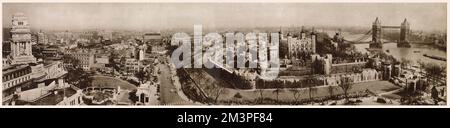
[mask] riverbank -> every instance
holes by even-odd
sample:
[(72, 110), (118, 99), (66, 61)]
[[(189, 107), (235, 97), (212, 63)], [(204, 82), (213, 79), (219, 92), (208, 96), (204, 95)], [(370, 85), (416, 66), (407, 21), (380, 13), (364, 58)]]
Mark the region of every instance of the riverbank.
[[(392, 55), (395, 59), (400, 60), (403, 58), (410, 60), (411, 60), (412, 63), (417, 63), (417, 61), (419, 61), (438, 64), (438, 65), (445, 66), (447, 65), (446, 61), (444, 61), (438, 60), (423, 56), (423, 54), (438, 56), (443, 58), (447, 58), (447, 53), (444, 51), (438, 49), (431, 46), (420, 44), (410, 44), (413, 46), (410, 48), (405, 48), (397, 47), (397, 43), (384, 43), (383, 46), (382, 51), (388, 55)], [(368, 52), (365, 48), (369, 48), (369, 44), (354, 44), (356, 49), (360, 52), (364, 53)], [(388, 52), (385, 51), (390, 51)]]

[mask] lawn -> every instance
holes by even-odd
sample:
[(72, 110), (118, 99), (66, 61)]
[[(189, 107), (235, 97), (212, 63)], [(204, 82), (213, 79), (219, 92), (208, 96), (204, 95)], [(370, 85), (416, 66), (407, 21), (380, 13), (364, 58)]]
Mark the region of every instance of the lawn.
[(128, 90), (132, 90), (136, 89), (136, 86), (132, 84), (118, 78), (111, 77), (107, 76), (93, 76), (92, 79), (93, 79), (92, 84), (93, 87), (113, 88), (117, 88), (119, 85), (121, 88), (122, 89)]

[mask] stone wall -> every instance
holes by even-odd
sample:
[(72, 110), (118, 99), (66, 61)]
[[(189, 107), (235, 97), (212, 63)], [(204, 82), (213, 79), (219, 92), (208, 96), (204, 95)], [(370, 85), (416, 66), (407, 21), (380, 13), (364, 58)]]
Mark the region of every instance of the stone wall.
[(382, 73), (373, 69), (365, 69), (360, 73), (342, 74), (333, 74), (329, 76), (325, 76), (319, 79), (323, 81), (323, 85), (339, 85), (342, 77), (350, 77), (353, 81), (353, 83), (357, 83), (364, 82), (380, 80), (382, 79)]
[(357, 62), (348, 63), (332, 64), (331, 69), (331, 74), (346, 73), (353, 72), (361, 70), (366, 67), (366, 63), (368, 62), (365, 61), (355, 61)]

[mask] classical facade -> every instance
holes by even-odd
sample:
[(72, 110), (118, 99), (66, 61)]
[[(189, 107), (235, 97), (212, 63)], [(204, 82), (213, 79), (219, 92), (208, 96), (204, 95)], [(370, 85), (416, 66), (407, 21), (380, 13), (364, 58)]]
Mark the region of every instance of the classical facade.
[(23, 64), (34, 63), (36, 62), (36, 58), (32, 55), (32, 51), (31, 34), (30, 27), (28, 23), (27, 18), (23, 13), (15, 13), (12, 18), (11, 41), (10, 46), (11, 44), (11, 54), (10, 52), (11, 59), (11, 63), (12, 65), (17, 64)]
[(32, 45), (30, 27), (28, 23), (26, 18), (23, 13), (17, 13), (13, 15), (12, 21), (11, 38), (10, 44), (11, 48), (11, 53), (8, 55), (3, 57), (2, 64), (2, 104), (6, 105), (15, 104), (15, 100), (20, 100), (20, 98), (27, 97), (24, 95), (35, 95), (39, 97), (48, 94), (44, 91), (33, 92), (33, 90), (42, 90), (42, 88), (47, 87), (51, 83), (58, 83), (58, 85), (64, 85), (63, 77), (67, 72), (62, 67), (62, 63), (57, 61), (44, 61), (41, 59), (36, 59), (32, 54)]
[(67, 55), (77, 60), (79, 60), (80, 64), (84, 70), (90, 70), (93, 65), (95, 60), (94, 53), (91, 52), (86, 50), (78, 50), (74, 51), (69, 51), (64, 54)]
[(11, 99), (16, 92), (20, 92), (21, 91), (21, 87), (19, 86), (26, 84), (30, 84), (32, 81), (32, 71), (30, 67), (31, 66), (24, 65), (20, 65), (22, 66), (17, 66), (8, 68), (4, 68), (2, 74), (2, 93), (3, 101), (5, 101)]

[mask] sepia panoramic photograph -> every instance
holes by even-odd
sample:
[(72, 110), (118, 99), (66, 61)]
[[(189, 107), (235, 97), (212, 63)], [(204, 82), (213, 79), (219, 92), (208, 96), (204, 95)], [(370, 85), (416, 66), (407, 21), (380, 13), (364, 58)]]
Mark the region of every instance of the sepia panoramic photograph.
[(447, 106), (447, 3), (2, 3), (2, 106), (51, 106), (55, 105), (72, 106), (157, 106), (161, 105), (180, 106), (228, 106), (243, 105), (322, 106), (411, 106), (422, 105)]

